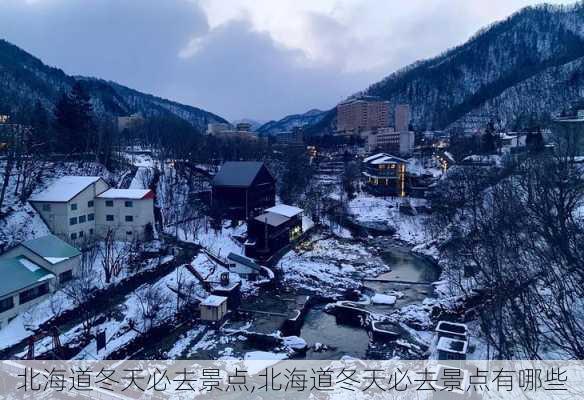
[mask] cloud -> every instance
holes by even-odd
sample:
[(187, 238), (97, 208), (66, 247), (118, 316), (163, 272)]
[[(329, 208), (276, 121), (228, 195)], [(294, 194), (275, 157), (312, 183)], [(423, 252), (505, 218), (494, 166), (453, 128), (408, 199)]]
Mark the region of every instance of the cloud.
[(417, 59), (433, 56), (448, 48), (461, 43), (481, 27), (505, 16), (535, 0), (492, 0), (487, 3), (481, 0), (411, 0), (406, 3), (382, 0), (167, 0), (0, 0), (0, 35), (52, 65), (60, 67), (68, 73), (93, 76), (114, 80), (134, 88), (204, 108), (230, 119), (246, 117), (268, 120), (314, 108), (332, 107), (338, 101)]
[(255, 31), (248, 20), (241, 19), (228, 22), (212, 30), (196, 44), (197, 49), (191, 57), (183, 58), (175, 82), (176, 86), (168, 88), (169, 94), (173, 93), (180, 99), (198, 104), (207, 103), (210, 109), (219, 111), (230, 117), (250, 116), (264, 120), (295, 112), (303, 112), (313, 107), (331, 107), (340, 98), (346, 96), (348, 87), (356, 88), (366, 84), (369, 78), (360, 74), (345, 74), (338, 68), (328, 65), (316, 65), (311, 62), (305, 52), (285, 47), (273, 40), (268, 33)]
[(3, 5), (0, 14), (0, 35), (13, 43), (22, 47), (47, 63), (64, 69), (67, 73), (94, 76), (117, 81), (130, 86), (155, 92), (162, 89), (166, 80), (173, 74), (179, 52), (196, 36), (205, 34), (209, 28), (205, 14), (196, 4), (185, 1), (123, 0), (78, 1), (74, 0), (36, 0), (32, 4), (16, 0), (1, 0)]

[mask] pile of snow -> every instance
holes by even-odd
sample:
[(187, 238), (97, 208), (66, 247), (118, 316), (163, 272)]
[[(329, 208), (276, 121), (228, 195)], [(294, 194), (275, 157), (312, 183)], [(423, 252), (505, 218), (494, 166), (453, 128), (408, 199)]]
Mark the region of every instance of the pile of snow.
[(374, 304), (392, 305), (396, 303), (397, 297), (396, 296), (383, 294), (376, 293), (375, 295), (371, 297), (371, 302)]
[(306, 349), (307, 345), (306, 341), (302, 338), (297, 336), (288, 336), (283, 338), (282, 337), (284, 346), (296, 351), (302, 351)]

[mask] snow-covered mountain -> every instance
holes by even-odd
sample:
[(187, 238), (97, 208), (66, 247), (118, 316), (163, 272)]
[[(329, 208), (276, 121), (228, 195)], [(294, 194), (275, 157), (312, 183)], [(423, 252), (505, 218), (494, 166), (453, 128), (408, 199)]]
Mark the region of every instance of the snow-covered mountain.
[(47, 110), (52, 110), (57, 99), (62, 93), (68, 91), (76, 81), (80, 81), (91, 97), (93, 105), (97, 115), (103, 117), (120, 116), (140, 112), (145, 116), (171, 114), (179, 117), (187, 121), (197, 128), (204, 130), (208, 122), (226, 122), (223, 118), (201, 109), (140, 92), (113, 82), (92, 78), (66, 75), (62, 70), (45, 65), (42, 61), (14, 45), (0, 39), (0, 113), (8, 112), (16, 114), (29, 111), (38, 100)]
[(312, 125), (316, 124), (322, 120), (326, 113), (326, 112), (317, 109), (313, 109), (303, 114), (296, 114), (287, 116), (280, 120), (267, 122), (258, 129), (258, 133), (265, 135), (276, 135), (281, 132), (289, 131), (296, 127), (301, 127), (307, 125)]
[[(407, 103), (411, 104), (413, 125), (418, 129), (470, 128), (483, 126), (491, 119), (509, 127), (529, 124), (532, 117), (543, 122), (552, 113), (560, 111), (584, 96), (584, 2), (569, 6), (556, 6), (544, 5), (525, 8), (506, 19), (481, 30), (465, 43), (434, 58), (414, 63), (390, 75), (366, 89), (362, 94), (377, 95), (387, 100), (392, 104)], [(315, 131), (330, 131), (335, 118), (330, 118), (331, 123), (318, 127)]]

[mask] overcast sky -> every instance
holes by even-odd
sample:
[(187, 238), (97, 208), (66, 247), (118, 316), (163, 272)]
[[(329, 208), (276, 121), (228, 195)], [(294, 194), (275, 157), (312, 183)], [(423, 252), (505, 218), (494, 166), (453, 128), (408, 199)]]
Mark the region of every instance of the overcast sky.
[[(481, 27), (503, 18), (524, 6), (540, 2), (529, 0), (264, 0), (0, 0), (0, 36), (69, 74), (92, 76), (115, 81), (136, 89), (206, 109), (231, 120), (245, 117), (265, 121), (316, 108), (325, 109), (394, 71), (416, 60), (433, 56), (466, 40)], [(570, 1), (551, 0), (552, 4)]]

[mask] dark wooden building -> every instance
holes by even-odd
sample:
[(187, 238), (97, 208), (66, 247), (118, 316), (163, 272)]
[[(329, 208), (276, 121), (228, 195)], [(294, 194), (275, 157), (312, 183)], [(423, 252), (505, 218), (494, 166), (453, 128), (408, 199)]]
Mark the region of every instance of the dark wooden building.
[(285, 205), (279, 205), (266, 210), (263, 213), (253, 218), (248, 221), (248, 238), (246, 244), (246, 255), (258, 259), (266, 259), (294, 241), (303, 233), (302, 226), (302, 214), (303, 210), (299, 208)]
[(275, 186), (276, 180), (267, 168), (262, 162), (241, 161), (235, 162), (230, 161), (223, 164), (220, 170), (214, 178), (212, 185), (212, 206), (217, 208), (223, 217), (238, 220), (245, 220), (259, 214), (262, 210), (275, 205)]

